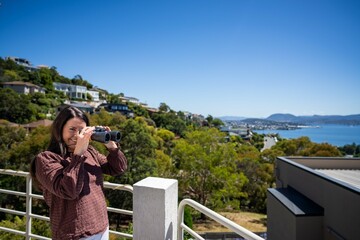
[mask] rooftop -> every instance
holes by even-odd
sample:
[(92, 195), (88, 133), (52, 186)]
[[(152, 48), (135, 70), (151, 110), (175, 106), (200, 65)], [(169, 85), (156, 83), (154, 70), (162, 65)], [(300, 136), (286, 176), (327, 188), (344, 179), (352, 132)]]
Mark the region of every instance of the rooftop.
[(360, 158), (348, 158), (338, 157), (340, 158), (333, 157), (329, 158), (319, 157), (286, 157), (284, 158), (280, 158), (284, 161), (290, 161), (294, 165), (300, 167), (306, 171), (316, 175), (321, 178), (325, 179), (343, 187), (350, 189), (353, 191), (360, 193)]
[(345, 185), (349, 185), (353, 187), (358, 188), (360, 192), (360, 170), (340, 169), (315, 169), (315, 171), (319, 172), (329, 177), (341, 182)]

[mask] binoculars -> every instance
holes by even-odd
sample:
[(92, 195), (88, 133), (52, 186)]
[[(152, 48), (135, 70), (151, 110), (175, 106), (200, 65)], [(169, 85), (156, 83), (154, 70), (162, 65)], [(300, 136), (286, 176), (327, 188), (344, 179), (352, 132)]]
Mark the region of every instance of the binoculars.
[(121, 133), (118, 131), (106, 131), (105, 128), (100, 127), (96, 127), (91, 137), (92, 140), (97, 141), (103, 143), (107, 143), (110, 141), (112, 141), (119, 142), (121, 138)]

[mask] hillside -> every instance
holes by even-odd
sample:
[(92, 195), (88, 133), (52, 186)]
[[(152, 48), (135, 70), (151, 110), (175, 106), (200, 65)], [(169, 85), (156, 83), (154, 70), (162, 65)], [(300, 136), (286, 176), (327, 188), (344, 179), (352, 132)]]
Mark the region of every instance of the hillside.
[[(14, 109), (26, 109), (28, 112), (30, 108), (34, 112), (38, 112), (36, 119), (42, 119), (57, 106), (63, 102), (68, 97), (61, 92), (55, 90), (53, 84), (55, 82), (84, 86), (89, 89), (93, 89), (93, 85), (79, 75), (74, 76), (72, 79), (63, 76), (57, 72), (56, 67), (48, 68), (38, 68), (34, 66), (28, 66), (35, 70), (29, 71), (23, 66), (18, 64), (14, 61), (8, 59), (6, 60), (0, 57), (0, 84), (4, 82), (22, 81), (34, 84), (46, 90), (46, 96), (27, 99), (23, 97), (23, 99), (16, 99), (16, 95), (9, 99), (13, 99), (14, 99), (14, 103), (20, 103), (24, 105), (16, 108), (16, 106), (20, 104), (16, 104)], [(249, 118), (241, 116), (222, 116), (217, 118), (223, 121), (244, 121), (245, 123), (262, 122), (261, 124), (276, 125), (276, 123), (291, 123), (308, 125), (313, 124), (335, 124), (356, 125), (360, 125), (360, 114), (349, 115), (345, 116), (337, 115), (328, 115), (298, 116), (290, 114), (275, 113), (264, 119), (262, 118)], [(107, 100), (114, 101), (116, 102), (121, 94), (115, 94), (109, 93), (107, 90), (96, 88), (107, 95)], [(30, 121), (31, 116), (23, 116), (21, 120), (17, 120), (22, 123)], [(92, 97), (87, 95), (82, 99), (75, 99), (78, 100), (83, 100)], [(3, 118), (14, 122), (14, 118), (7, 118), (3, 116)], [(9, 98), (7, 94), (4, 98)], [(27, 105), (33, 104), (33, 106), (29, 106)], [(30, 115), (33, 113), (29, 113), (26, 115)], [(266, 120), (271, 122), (265, 122)]]

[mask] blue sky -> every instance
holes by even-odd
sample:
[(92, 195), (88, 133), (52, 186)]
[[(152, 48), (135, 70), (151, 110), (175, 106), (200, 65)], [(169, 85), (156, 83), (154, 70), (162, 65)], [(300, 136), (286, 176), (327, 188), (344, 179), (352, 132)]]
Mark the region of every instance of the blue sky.
[(153, 107), (157, 107), (163, 102), (176, 111), (188, 111), (206, 116), (211, 115), (215, 117), (225, 116), (266, 117), (274, 113), (290, 113), (296, 115), (347, 115), (360, 113), (360, 1), (339, 0), (313, 1), (271, 0), (147, 0), (137, 1), (123, 0), (85, 1), (53, 0), (0, 0), (0, 57), (13, 56), (26, 58), (36, 65), (55, 66), (61, 75), (71, 78), (78, 74), (91, 83), (112, 93), (123, 93), (127, 96), (135, 97)]

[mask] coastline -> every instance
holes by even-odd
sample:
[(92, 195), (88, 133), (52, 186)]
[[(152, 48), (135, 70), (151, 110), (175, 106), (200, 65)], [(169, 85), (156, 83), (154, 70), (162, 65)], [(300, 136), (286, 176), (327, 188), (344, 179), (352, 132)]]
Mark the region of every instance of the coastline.
[(325, 125), (308, 126), (296, 129), (290, 130), (269, 129), (259, 130), (251, 130), (254, 132), (261, 134), (279, 134), (281, 138), (290, 139), (298, 138), (304, 136), (309, 137), (312, 142), (319, 143), (328, 143), (335, 146), (342, 146), (355, 143), (355, 144), (360, 145), (360, 125), (337, 125), (323, 124)]

